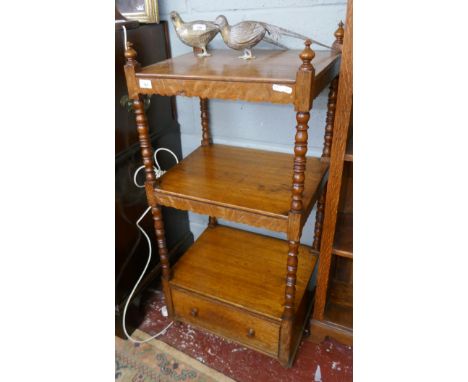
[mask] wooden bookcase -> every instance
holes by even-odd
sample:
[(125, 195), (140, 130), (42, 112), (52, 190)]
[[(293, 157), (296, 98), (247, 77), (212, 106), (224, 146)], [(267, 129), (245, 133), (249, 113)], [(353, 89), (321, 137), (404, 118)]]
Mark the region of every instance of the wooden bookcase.
[(352, 345), (353, 341), (353, 207), (352, 203), (353, 191), (353, 154), (352, 97), (353, 93), (352, 68), (352, 23), (353, 19), (352, 0), (348, 0), (348, 5), (339, 85), (337, 98), (331, 150), (329, 177), (325, 192), (321, 197), (317, 210), (315, 236), (313, 246), (315, 252), (320, 252), (318, 266), (317, 282), (313, 315), (311, 322), (311, 340), (319, 342), (329, 335), (346, 344)]
[[(302, 228), (326, 183), (329, 165), (327, 158), (306, 157), (308, 141), (308, 123), (314, 98), (331, 83), (331, 102), (328, 113), (333, 114), (333, 101), (336, 94), (337, 78), (340, 64), (343, 29), (339, 28), (336, 33), (335, 50), (313, 52), (307, 40), (303, 51), (256, 50), (256, 60), (244, 61), (237, 58), (238, 52), (230, 50), (214, 50), (211, 57), (200, 58), (191, 53), (142, 68), (136, 60), (137, 54), (131, 43), (127, 44), (125, 69), (129, 96), (133, 101), (146, 178), (146, 194), (152, 212), (162, 270), (162, 284), (170, 318), (192, 324), (250, 347), (277, 359), (285, 366), (291, 366), (311, 310), (312, 294), (309, 285), (316, 263), (316, 257), (309, 247), (300, 244)], [(209, 126), (208, 100), (211, 98), (294, 105), (297, 123), (293, 154), (289, 154), (212, 144)], [(178, 95), (200, 98), (202, 145), (157, 180), (153, 170), (152, 149), (148, 134), (148, 125), (141, 98), (143, 94)], [(169, 263), (161, 205), (210, 216), (209, 225), (199, 238), (175, 264)], [(287, 241), (224, 226), (218, 224), (217, 218), (286, 233)], [(328, 130), (324, 147), (330, 146)], [(333, 125), (333, 115), (326, 122)]]

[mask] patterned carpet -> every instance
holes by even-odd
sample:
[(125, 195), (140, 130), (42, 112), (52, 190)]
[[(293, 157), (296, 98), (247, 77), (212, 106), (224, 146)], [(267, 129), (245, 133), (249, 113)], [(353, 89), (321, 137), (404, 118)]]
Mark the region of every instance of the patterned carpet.
[[(233, 380), (212, 369), (207, 366), (162, 342), (158, 340), (152, 340), (143, 344), (135, 344), (117, 337), (115, 338), (116, 356), (116, 361), (115, 380), (119, 382), (161, 382), (184, 381), (211, 382), (233, 382)], [(146, 339), (150, 336), (140, 330), (136, 330), (132, 335), (134, 338), (142, 340)]]

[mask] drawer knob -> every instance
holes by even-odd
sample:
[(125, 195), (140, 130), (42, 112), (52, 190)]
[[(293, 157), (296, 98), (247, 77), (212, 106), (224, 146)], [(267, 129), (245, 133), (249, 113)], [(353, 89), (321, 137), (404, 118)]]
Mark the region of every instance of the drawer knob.
[(253, 328), (249, 328), (247, 332), (247, 336), (251, 338), (255, 336), (255, 330)]
[(191, 314), (193, 317), (197, 317), (198, 315), (198, 308), (192, 308), (191, 310)]

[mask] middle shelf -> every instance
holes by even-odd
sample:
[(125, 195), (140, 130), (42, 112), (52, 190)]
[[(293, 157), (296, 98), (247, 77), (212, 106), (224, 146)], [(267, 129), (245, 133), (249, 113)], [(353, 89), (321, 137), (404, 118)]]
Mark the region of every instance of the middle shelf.
[[(201, 146), (161, 177), (154, 191), (158, 203), (164, 206), (180, 209), (264, 228), (280, 232), (287, 232), (291, 197), (294, 155), (289, 154), (215, 144), (207, 146)], [(328, 174), (328, 163), (316, 157), (307, 157), (303, 198), (304, 212), (302, 219), (304, 224), (323, 188)]]

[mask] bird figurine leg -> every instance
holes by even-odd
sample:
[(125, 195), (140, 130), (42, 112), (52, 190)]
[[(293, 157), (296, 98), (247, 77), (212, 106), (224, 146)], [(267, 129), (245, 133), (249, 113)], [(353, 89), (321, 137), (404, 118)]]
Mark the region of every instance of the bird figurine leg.
[(252, 53), (250, 49), (244, 49), (244, 55), (238, 57), (245, 60), (254, 59), (255, 59), (255, 56), (252, 56)]
[(202, 47), (203, 52), (198, 54), (198, 57), (208, 57), (212, 55), (208, 53), (206, 49), (206, 47)]

